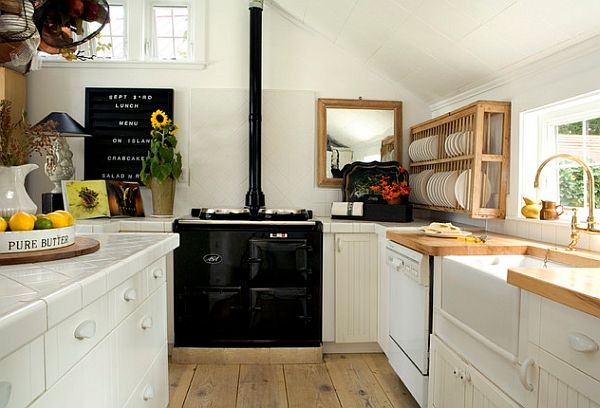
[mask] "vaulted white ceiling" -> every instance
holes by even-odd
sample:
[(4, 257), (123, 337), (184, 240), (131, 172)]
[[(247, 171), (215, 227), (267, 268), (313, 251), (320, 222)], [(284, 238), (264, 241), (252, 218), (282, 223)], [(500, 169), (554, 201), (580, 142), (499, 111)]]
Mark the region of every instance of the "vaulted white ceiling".
[(350, 52), (380, 73), (401, 84), (432, 103), (452, 96), (503, 76), (510, 72), (533, 63), (550, 55), (600, 34), (600, 0), (271, 0), (298, 22), (319, 33), (332, 42)]

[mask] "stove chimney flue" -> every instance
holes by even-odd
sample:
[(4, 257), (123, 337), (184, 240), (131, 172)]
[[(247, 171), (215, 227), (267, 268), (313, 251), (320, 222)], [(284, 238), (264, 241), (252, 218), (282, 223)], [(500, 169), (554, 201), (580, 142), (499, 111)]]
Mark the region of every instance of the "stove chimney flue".
[(250, 18), (249, 65), (250, 69), (249, 82), (249, 190), (246, 195), (245, 203), (253, 216), (257, 216), (259, 209), (265, 205), (265, 199), (264, 194), (261, 189), (261, 132), (262, 68), (262, 20), (263, 0), (252, 0), (249, 2)]

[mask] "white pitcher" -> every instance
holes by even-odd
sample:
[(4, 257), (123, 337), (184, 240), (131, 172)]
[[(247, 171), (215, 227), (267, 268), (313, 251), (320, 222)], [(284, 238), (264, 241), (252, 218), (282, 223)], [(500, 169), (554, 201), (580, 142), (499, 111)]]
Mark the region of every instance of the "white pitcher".
[(17, 212), (22, 211), (32, 214), (36, 213), (37, 207), (27, 193), (24, 184), (26, 176), (32, 171), (39, 167), (35, 164), (24, 164), (26, 165), (4, 167), (6, 166), (0, 166), (0, 216), (9, 216)]

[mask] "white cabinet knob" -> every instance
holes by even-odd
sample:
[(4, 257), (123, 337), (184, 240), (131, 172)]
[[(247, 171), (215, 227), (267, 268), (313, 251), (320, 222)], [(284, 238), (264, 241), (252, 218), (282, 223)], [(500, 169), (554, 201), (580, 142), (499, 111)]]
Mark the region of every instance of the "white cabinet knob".
[(454, 377), (459, 378), (460, 374), (460, 370), (456, 368), (454, 369), (453, 369), (452, 373)]
[(93, 338), (96, 333), (96, 322), (92, 320), (86, 320), (77, 327), (74, 332), (74, 337), (79, 340), (88, 339)]
[(144, 390), (142, 397), (143, 397), (144, 401), (152, 400), (154, 397), (154, 391), (152, 386), (148, 385)]
[(151, 317), (146, 317), (142, 320), (141, 325), (141, 327), (144, 331), (153, 327), (153, 321)]
[(1, 381), (3, 382), (0, 382), (0, 408), (4, 408), (7, 407), (11, 396), (12, 387), (11, 383), (5, 381)]
[(164, 276), (164, 272), (163, 272), (162, 268), (157, 268), (153, 270), (152, 275), (154, 279), (159, 279), (163, 277)]
[(137, 292), (135, 288), (130, 288), (126, 290), (123, 296), (123, 299), (128, 302), (137, 300)]
[(574, 332), (568, 335), (569, 346), (575, 351), (585, 353), (591, 353), (599, 351), (599, 345), (594, 340), (587, 336), (581, 333)]

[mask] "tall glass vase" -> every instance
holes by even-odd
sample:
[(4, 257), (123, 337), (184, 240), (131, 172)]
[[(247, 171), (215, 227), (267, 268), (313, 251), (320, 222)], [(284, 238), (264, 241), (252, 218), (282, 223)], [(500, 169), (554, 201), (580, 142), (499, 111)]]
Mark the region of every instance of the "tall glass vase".
[(18, 166), (0, 166), (0, 216), (6, 217), (11, 215), (20, 211), (26, 212), (31, 214), (35, 214), (37, 210), (37, 206), (32, 200), (27, 193), (24, 184), (26, 176), (32, 171), (39, 167), (35, 164), (27, 164)]

